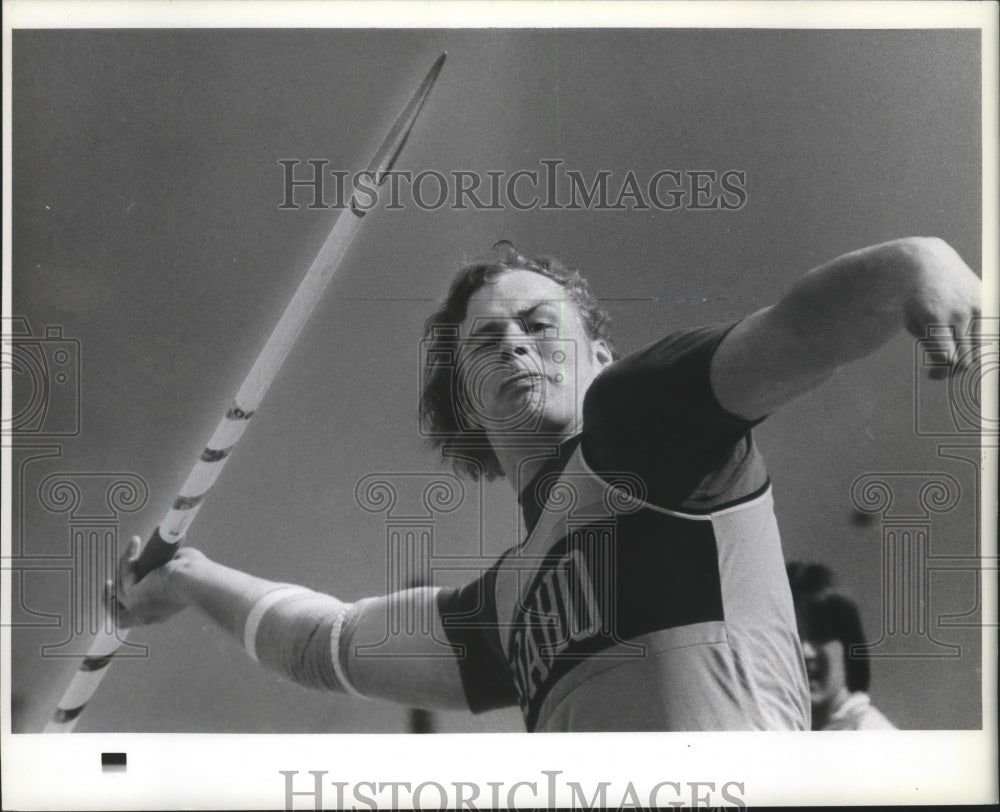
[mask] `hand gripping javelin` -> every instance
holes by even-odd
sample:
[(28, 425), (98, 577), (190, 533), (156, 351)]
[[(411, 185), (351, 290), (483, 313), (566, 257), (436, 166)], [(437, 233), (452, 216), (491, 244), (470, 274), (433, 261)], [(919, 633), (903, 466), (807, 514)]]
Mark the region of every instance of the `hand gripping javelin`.
[[(231, 404), (181, 488), (171, 507), (144, 547), (135, 565), (140, 578), (170, 560), (179, 548), (187, 531), (258, 406), (347, 251), (363, 221), (366, 210), (357, 204), (357, 185), (351, 189), (350, 204), (340, 214)], [(44, 732), (70, 732), (97, 688), (116, 652), (125, 641), (128, 632), (116, 628), (113, 607), (107, 602), (107, 621), (95, 639), (56, 708)], [(444, 63), (446, 54), (441, 54), (414, 95), (400, 114), (363, 175), (379, 187), (386, 180)]]

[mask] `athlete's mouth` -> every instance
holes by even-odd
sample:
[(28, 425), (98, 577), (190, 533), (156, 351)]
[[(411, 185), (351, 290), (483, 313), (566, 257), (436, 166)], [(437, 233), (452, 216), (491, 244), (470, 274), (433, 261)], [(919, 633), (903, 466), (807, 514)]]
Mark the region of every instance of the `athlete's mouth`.
[(508, 378), (500, 385), (499, 392), (502, 393), (524, 389), (533, 389), (541, 380), (542, 376), (537, 373), (528, 371), (522, 371), (514, 374)]

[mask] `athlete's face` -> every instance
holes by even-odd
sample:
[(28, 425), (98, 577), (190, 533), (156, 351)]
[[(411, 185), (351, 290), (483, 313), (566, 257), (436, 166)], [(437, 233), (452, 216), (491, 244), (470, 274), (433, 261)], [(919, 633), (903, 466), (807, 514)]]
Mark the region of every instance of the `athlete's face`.
[(846, 676), (844, 644), (837, 640), (819, 642), (803, 637), (802, 643), (809, 684), (811, 702), (815, 710), (832, 710), (846, 698), (848, 691)]
[(605, 341), (592, 341), (585, 332), (577, 305), (558, 282), (531, 271), (513, 270), (482, 286), (471, 296), (462, 329), (463, 343), (458, 362), (464, 411), (468, 418), (492, 435), (505, 432), (559, 434), (567, 437), (578, 429), (582, 410), (583, 397), (596, 375), (613, 360)]

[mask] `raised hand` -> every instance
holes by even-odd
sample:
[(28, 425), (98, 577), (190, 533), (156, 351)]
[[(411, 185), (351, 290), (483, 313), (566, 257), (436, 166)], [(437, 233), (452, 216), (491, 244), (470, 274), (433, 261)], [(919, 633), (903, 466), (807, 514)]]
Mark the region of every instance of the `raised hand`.
[(918, 241), (921, 259), (913, 278), (913, 288), (904, 303), (904, 323), (907, 330), (918, 339), (928, 339), (932, 344), (931, 349), (943, 359), (948, 358), (948, 364), (930, 365), (926, 368), (930, 377), (939, 378), (962, 371), (975, 361), (976, 354), (962, 350), (962, 338), (969, 335), (969, 326), (981, 313), (981, 281), (950, 245), (940, 239), (924, 238)]

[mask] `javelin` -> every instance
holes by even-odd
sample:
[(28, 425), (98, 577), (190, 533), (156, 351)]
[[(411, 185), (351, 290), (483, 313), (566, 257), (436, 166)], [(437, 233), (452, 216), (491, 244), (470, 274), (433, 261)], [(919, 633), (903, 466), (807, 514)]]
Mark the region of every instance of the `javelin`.
[[(231, 404), (181, 488), (171, 507), (144, 547), (135, 565), (139, 579), (173, 558), (203, 502), (280, 368), (359, 229), (367, 211), (356, 202), (357, 185), (352, 188), (350, 203), (340, 214)], [(106, 620), (57, 706), (44, 732), (70, 732), (99, 685), (111, 661), (128, 634), (116, 628), (113, 608), (106, 603)], [(380, 185), (386, 180), (444, 63), (446, 54), (441, 54), (414, 95), (400, 114), (366, 170), (360, 174)]]

